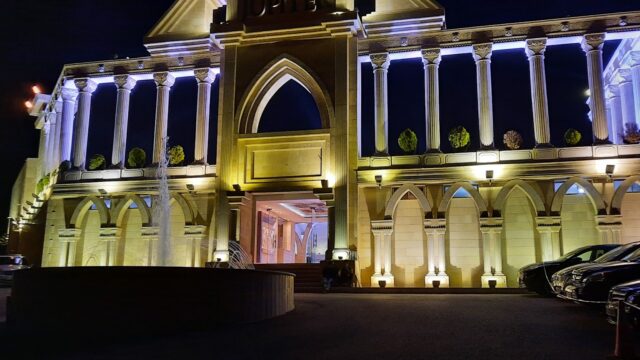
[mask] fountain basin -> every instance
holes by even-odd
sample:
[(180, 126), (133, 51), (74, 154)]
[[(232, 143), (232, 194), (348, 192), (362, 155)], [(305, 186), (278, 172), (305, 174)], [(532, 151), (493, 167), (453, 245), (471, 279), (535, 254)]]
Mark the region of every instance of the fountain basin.
[(294, 309), (294, 274), (269, 271), (220, 269), (154, 267), (72, 267), (32, 269), (16, 273), (11, 296), (7, 299), (7, 323), (11, 330), (18, 333), (43, 333), (70, 334), (91, 332), (96, 333), (124, 333), (180, 331), (206, 329), (226, 324), (235, 324), (261, 321), (282, 315)]

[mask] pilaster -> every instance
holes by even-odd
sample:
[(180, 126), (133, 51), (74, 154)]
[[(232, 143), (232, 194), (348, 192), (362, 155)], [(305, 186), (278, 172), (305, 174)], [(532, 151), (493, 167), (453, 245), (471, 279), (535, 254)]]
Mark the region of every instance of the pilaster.
[(99, 239), (104, 244), (105, 250), (101, 265), (106, 266), (113, 266), (118, 265), (117, 252), (117, 244), (121, 237), (121, 228), (100, 228)]
[(393, 220), (383, 220), (381, 221), (371, 221), (371, 230), (374, 236), (374, 273), (371, 278), (371, 287), (379, 287), (379, 281), (385, 281), (387, 287), (394, 287), (394, 277), (391, 271), (391, 238), (393, 231)]
[(60, 253), (59, 266), (62, 267), (68, 267), (75, 266), (76, 258), (76, 250), (78, 241), (81, 235), (81, 229), (73, 228), (64, 228), (58, 230), (58, 241), (62, 244)]
[(370, 55), (371, 62), (373, 67), (374, 79), (374, 104), (375, 132), (375, 156), (389, 156), (388, 145), (388, 106), (387, 102), (388, 94), (387, 75), (390, 62), (388, 53), (378, 53)]
[(197, 113), (196, 120), (195, 149), (194, 159), (196, 164), (208, 164), (208, 145), (209, 141), (208, 137), (209, 133), (210, 106), (211, 94), (211, 85), (215, 79), (215, 73), (209, 68), (204, 68), (200, 69), (195, 69), (194, 74), (198, 83)]
[(613, 85), (608, 86), (606, 91), (607, 107), (609, 109), (610, 119), (610, 129), (612, 143), (613, 142), (617, 144), (622, 144), (623, 142), (622, 136), (624, 132), (621, 99), (620, 95), (619, 86)]
[(438, 281), (441, 288), (446, 288), (450, 286), (449, 277), (446, 272), (446, 250), (445, 245), (446, 223), (446, 219), (427, 219), (423, 222), (425, 231), (427, 235), (428, 268), (428, 272), (425, 278), (425, 285), (428, 289), (434, 287), (434, 281)]
[(635, 117), (636, 123), (640, 124), (640, 51), (634, 51), (630, 53), (632, 62), (631, 69), (631, 74), (633, 86), (634, 99), (634, 103)]
[(558, 216), (554, 216), (550, 217), (537, 217), (536, 220), (537, 230), (540, 235), (542, 261), (550, 261), (559, 258), (562, 254), (559, 240), (559, 236), (561, 229), (561, 218)]
[(482, 218), (480, 228), (483, 238), (484, 272), (481, 278), (482, 287), (487, 288), (491, 287), (490, 281), (495, 281), (495, 287), (500, 288), (507, 287), (507, 279), (503, 272), (502, 255), (502, 240), (503, 218)]

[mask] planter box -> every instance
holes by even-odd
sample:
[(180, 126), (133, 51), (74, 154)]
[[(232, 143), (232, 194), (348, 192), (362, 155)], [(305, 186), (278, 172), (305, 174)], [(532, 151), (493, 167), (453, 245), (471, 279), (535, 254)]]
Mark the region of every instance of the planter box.
[(534, 157), (531, 150), (508, 150), (506, 151), (501, 151), (500, 154), (500, 161), (519, 161), (530, 160)]

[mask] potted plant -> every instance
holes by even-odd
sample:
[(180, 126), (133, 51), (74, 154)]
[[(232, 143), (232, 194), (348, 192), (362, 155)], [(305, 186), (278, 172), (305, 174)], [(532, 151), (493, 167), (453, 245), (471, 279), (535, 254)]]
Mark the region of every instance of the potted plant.
[(578, 130), (571, 128), (565, 132), (564, 137), (565, 144), (568, 146), (575, 146), (579, 144), (582, 138), (582, 135)]
[(450, 130), (448, 138), (451, 145), (454, 151), (459, 152), (465, 151), (468, 149), (470, 142), (470, 135), (468, 131), (463, 126), (459, 126)]
[(406, 155), (416, 154), (418, 140), (415, 132), (408, 128), (407, 127), (400, 135), (398, 139), (398, 144), (405, 154)]
[(137, 147), (132, 149), (131, 149), (128, 155), (127, 163), (130, 168), (138, 169), (144, 167), (146, 163), (146, 152), (142, 149)]
[(512, 150), (516, 150), (521, 148), (523, 142), (523, 138), (521, 134), (518, 132), (514, 130), (509, 130), (504, 134), (503, 138), (503, 142), (507, 149)]
[(101, 154), (95, 154), (90, 158), (88, 166), (88, 170), (92, 171), (99, 170), (104, 170), (106, 167), (106, 158)]
[(182, 165), (185, 159), (185, 155), (183, 147), (179, 145), (178, 145), (171, 147), (168, 151), (169, 165), (172, 166), (178, 166)]
[(640, 142), (640, 130), (635, 122), (631, 123), (629, 123), (625, 124), (625, 130), (623, 136), (623, 140), (625, 144), (639, 144)]

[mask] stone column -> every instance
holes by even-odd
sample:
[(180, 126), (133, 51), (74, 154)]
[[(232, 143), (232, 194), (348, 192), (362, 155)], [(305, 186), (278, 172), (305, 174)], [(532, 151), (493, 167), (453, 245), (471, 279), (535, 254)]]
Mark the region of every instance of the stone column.
[(609, 110), (610, 118), (610, 123), (611, 139), (613, 143), (619, 144), (623, 142), (621, 138), (624, 132), (624, 128), (623, 123), (621, 99), (619, 90), (619, 86), (612, 85), (607, 88), (606, 94), (607, 98), (607, 106)]
[(154, 79), (157, 86), (156, 111), (155, 120), (154, 145), (152, 164), (158, 164), (165, 155), (162, 154), (163, 142), (167, 136), (168, 119), (169, 111), (170, 90), (176, 79), (168, 72), (160, 72), (154, 74)]
[(634, 100), (635, 117), (636, 123), (640, 124), (640, 51), (635, 51), (630, 53), (632, 62), (631, 69), (631, 73), (633, 85), (633, 91), (635, 95), (634, 97), (635, 101)]
[(526, 52), (529, 61), (532, 105), (533, 113), (535, 141), (538, 148), (552, 147), (550, 140), (549, 113), (548, 108), (546, 78), (545, 63), (544, 55), (546, 48), (546, 38), (540, 38), (527, 40), (526, 45), (527, 45)]
[(58, 126), (57, 118), (58, 118), (55, 108), (47, 115), (47, 121), (49, 124), (49, 135), (47, 140), (46, 161), (46, 166), (44, 170), (43, 169), (44, 174), (50, 173), (56, 166), (55, 158), (56, 154), (56, 146), (55, 148), (57, 142), (55, 138)]
[(424, 222), (425, 231), (427, 235), (428, 247), (428, 272), (425, 278), (425, 286), (432, 289), (434, 281), (439, 281), (441, 288), (449, 287), (449, 278), (446, 272), (446, 254), (445, 243), (446, 223), (446, 219), (426, 219)]
[(59, 96), (55, 104), (56, 119), (56, 123), (55, 130), (53, 135), (52, 156), (52, 171), (59, 167), (61, 160), (61, 133), (63, 114), (63, 100)]
[[(437, 236), (433, 230), (429, 229), (424, 229), (426, 230), (427, 242), (427, 277), (436, 276), (436, 259), (437, 257), (436, 252), (438, 248), (436, 247)], [(427, 281), (427, 286), (429, 284)]]
[(74, 148), (73, 164), (74, 168), (81, 170), (85, 170), (86, 163), (89, 126), (91, 107), (91, 103), (92, 93), (97, 89), (97, 85), (93, 80), (86, 78), (81, 79), (76, 79), (75, 84), (79, 92), (78, 101), (78, 110), (74, 130)]
[(117, 243), (120, 236), (120, 229), (116, 228), (100, 228), (100, 241), (104, 244), (105, 248), (103, 266), (112, 266), (119, 265), (116, 263), (117, 253)]
[[(492, 266), (491, 243), (491, 228), (481, 227), (482, 240), (483, 258), (483, 278), (487, 276), (493, 275)], [(484, 286), (484, 280), (483, 282), (483, 288)]]
[(210, 68), (194, 69), (194, 74), (198, 82), (198, 90), (197, 111), (196, 124), (195, 147), (195, 155), (194, 159), (196, 164), (207, 164), (208, 144), (210, 111), (211, 85), (215, 78), (214, 72)]
[(484, 272), (481, 278), (482, 287), (486, 288), (490, 287), (489, 281), (494, 280), (496, 283), (496, 287), (502, 288), (507, 286), (507, 282), (506, 277), (503, 273), (502, 268), (502, 238), (501, 240), (503, 218), (483, 218), (481, 221), (481, 228), (480, 228), (483, 238), (483, 246)]
[[(46, 120), (45, 120), (40, 131), (39, 143), (38, 154), (38, 159), (40, 170), (39, 168), (40, 177), (46, 174), (47, 165), (47, 161), (46, 157), (48, 156), (48, 146), (50, 135), (50, 123)], [(48, 118), (48, 114), (45, 116)]]
[(381, 231), (373, 231), (374, 239), (374, 272), (373, 277), (377, 278), (381, 277), (382, 273), (382, 261), (381, 250), (382, 246), (381, 244), (383, 235)]
[(71, 154), (73, 137), (74, 123), (74, 119), (76, 108), (76, 100), (79, 92), (75, 89), (69, 88), (62, 88), (61, 93), (63, 102), (62, 109), (62, 113), (60, 145), (60, 161), (62, 162), (71, 160)]
[(422, 55), (424, 67), (425, 91), (426, 136), (427, 152), (436, 153), (440, 153), (440, 130), (439, 107), (439, 64), (441, 60), (441, 52), (439, 48), (422, 50)]
[(384, 252), (384, 276), (393, 278), (392, 269), (392, 248), (393, 250), (392, 241), (392, 232), (388, 231), (383, 234)]
[(606, 114), (606, 107), (603, 74), (603, 67), (602, 50), (605, 37), (604, 33), (585, 35), (582, 42), (582, 46), (587, 58), (588, 75), (590, 92), (590, 105), (592, 116), (592, 122), (594, 138), (594, 144), (603, 144), (610, 143), (608, 129)]
[(492, 96), (491, 67), (492, 43), (486, 43), (484, 44), (478, 44), (473, 46), (473, 56), (476, 63), (477, 85), (478, 102), (479, 128), (481, 148), (486, 149), (494, 149), (494, 143), (493, 113)]
[(636, 116), (634, 92), (634, 85), (632, 79), (632, 72), (628, 69), (618, 69), (615, 80), (617, 79), (620, 98), (621, 114), (622, 124), (623, 124), (621, 129), (623, 134), (627, 124), (636, 124)]
[(378, 53), (376, 54), (371, 54), (370, 57), (372, 63), (374, 76), (374, 98), (375, 106), (374, 110), (375, 124), (375, 156), (388, 156), (388, 116), (387, 93), (387, 75), (390, 62), (388, 53)]
[(379, 221), (371, 221), (371, 230), (374, 236), (374, 273), (371, 278), (371, 287), (379, 287), (379, 281), (382, 280), (386, 281), (386, 287), (394, 287), (394, 277), (391, 271), (391, 259), (392, 245), (391, 238), (393, 231), (393, 220), (383, 220)]
[(114, 80), (117, 87), (117, 97), (113, 145), (111, 162), (113, 167), (124, 168), (126, 163), (126, 153), (127, 135), (129, 112), (129, 107), (131, 91), (136, 84), (136, 80), (129, 75), (115, 75)]
[(81, 233), (81, 229), (71, 228), (63, 228), (58, 231), (58, 240), (60, 241), (62, 249), (61, 248), (60, 255), (59, 266), (66, 267), (75, 266), (76, 258), (76, 251), (77, 243), (80, 237)]
[(550, 217), (545, 216), (536, 218), (536, 225), (540, 238), (541, 253), (542, 261), (550, 261), (556, 259), (562, 255), (561, 252), (559, 235), (561, 230), (561, 221), (560, 217)]

